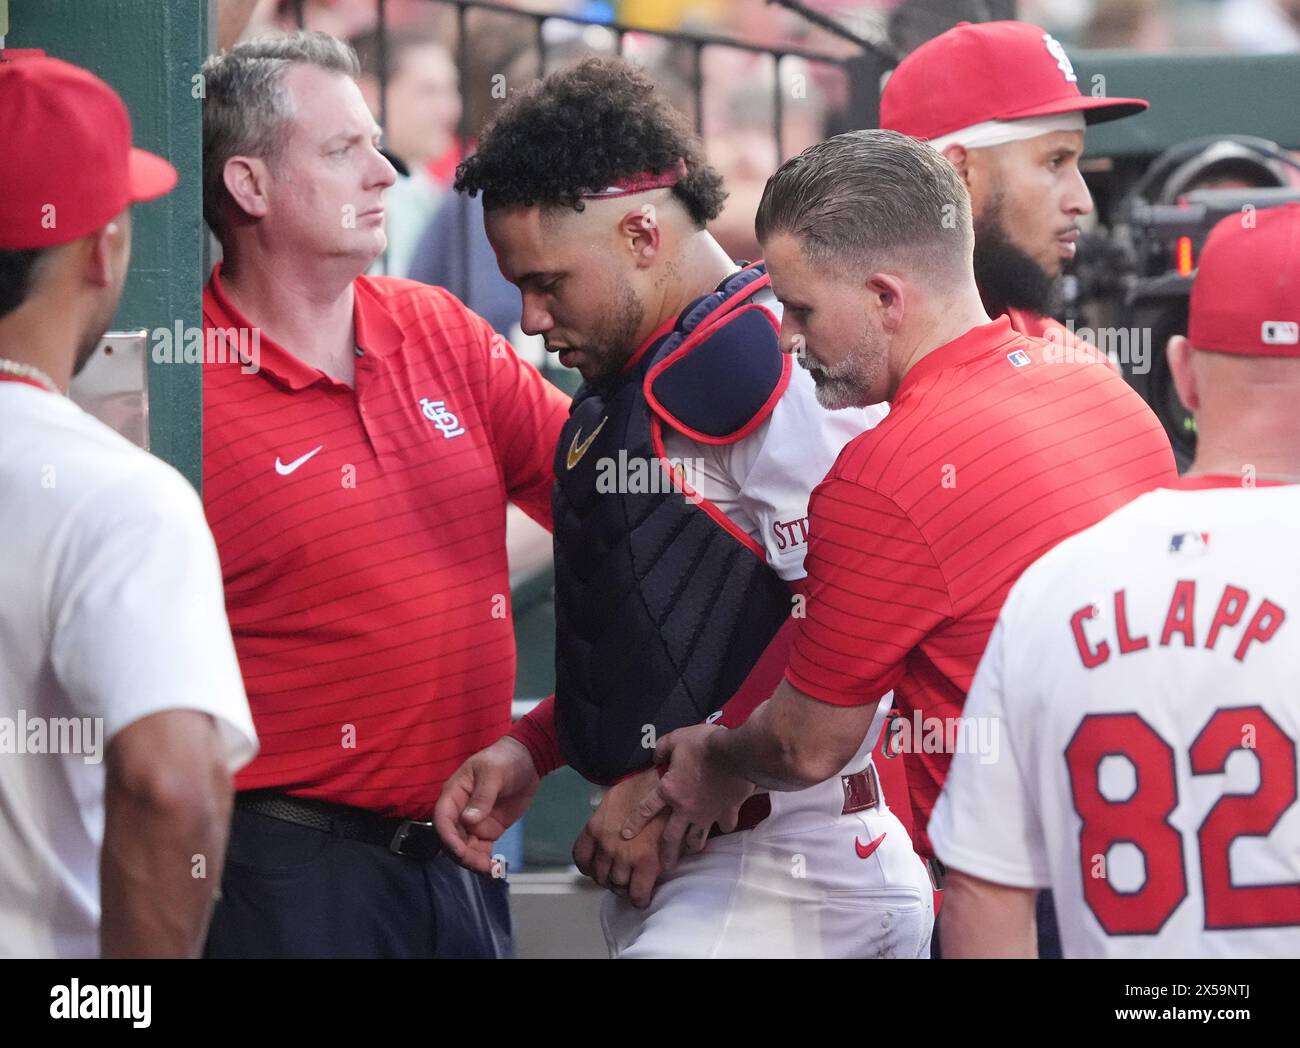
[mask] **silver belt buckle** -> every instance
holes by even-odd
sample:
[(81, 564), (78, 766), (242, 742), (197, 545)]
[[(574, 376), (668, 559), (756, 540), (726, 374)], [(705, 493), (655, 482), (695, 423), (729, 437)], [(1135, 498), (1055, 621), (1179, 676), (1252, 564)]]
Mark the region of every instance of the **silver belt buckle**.
[(395, 832), (389, 846), (390, 851), (397, 854), (403, 854), (402, 847), (405, 841), (410, 834), (412, 826), (420, 826), (432, 829), (435, 824), (431, 821), (424, 821), (407, 819), (402, 821)]

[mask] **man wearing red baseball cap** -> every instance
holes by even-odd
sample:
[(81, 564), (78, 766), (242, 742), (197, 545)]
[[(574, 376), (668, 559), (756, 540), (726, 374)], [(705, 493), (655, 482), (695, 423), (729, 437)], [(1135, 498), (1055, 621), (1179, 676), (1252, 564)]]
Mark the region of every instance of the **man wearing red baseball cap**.
[[(1086, 125), (1133, 115), (1149, 107), (1143, 99), (1086, 96), (1080, 92), (1076, 73), (1061, 44), (1039, 26), (1014, 20), (976, 24), (962, 23), (921, 45), (897, 65), (881, 96), (881, 126), (922, 139), (953, 163), (970, 195), (975, 234), (973, 270), (988, 315), (1005, 315), (1016, 332), (1048, 340), (1065, 352), (1063, 359), (1104, 359), (1099, 350), (1050, 317), (1063, 265), (1074, 258), (1079, 237), (1078, 218), (1093, 211), (1092, 198), (1079, 170)], [(1039, 912), (1043, 955), (1057, 955), (1051, 909), (1046, 897)]]
[(1081, 95), (1074, 70), (1061, 44), (1039, 26), (1010, 20), (977, 24), (962, 23), (923, 44), (898, 64), (881, 97), (881, 126), (925, 140), (955, 166), (970, 193), (975, 224), (975, 272), (982, 299), (991, 316), (1007, 315), (1016, 331), (1071, 346), (1087, 345), (1049, 316), (1062, 267), (1075, 256), (1079, 232), (1077, 221), (1094, 207), (1079, 168), (1086, 125), (1133, 115), (1149, 107), (1145, 100)]
[(132, 445), (63, 396), (117, 310), (130, 256), (130, 205), (169, 192), (178, 176), (167, 161), (132, 147), (130, 120), (121, 99), (95, 75), (61, 61), (41, 57), (0, 64), (0, 136), (7, 157), (0, 167), (0, 491), (0, 530), (7, 544), (0, 568), (0, 871), (0, 956), (195, 956), (209, 920), (229, 827), (232, 773), (253, 757), (256, 741), (226, 619), (216, 551), (196, 493), (174, 469)]
[(1300, 431), (1294, 415), (1300, 396), (1300, 203), (1225, 217), (1207, 239), (1191, 294), (1189, 336), (1172, 338), (1167, 351), (1179, 395), (1198, 420), (1198, 447), (1190, 473), (1162, 489), (1148, 493), (1063, 544), (1026, 570), (1005, 603), (967, 701), (966, 714), (1003, 725), (1003, 759), (981, 765), (957, 754), (928, 832), (949, 873), (941, 934), (945, 956), (1005, 956), (1031, 953), (1035, 891), (1052, 889), (1066, 955), (1096, 957), (1294, 957), (1300, 954), (1300, 806), (1296, 802), (1296, 742), (1300, 734), (1300, 549), (1294, 538), (1300, 511)]

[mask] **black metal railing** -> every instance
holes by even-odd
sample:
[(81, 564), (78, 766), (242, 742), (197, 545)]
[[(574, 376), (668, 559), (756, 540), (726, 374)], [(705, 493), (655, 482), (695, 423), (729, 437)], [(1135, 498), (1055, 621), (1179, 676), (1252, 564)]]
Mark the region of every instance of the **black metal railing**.
[[(428, 0), (428, 4), (456, 8), (458, 67), (463, 76), (468, 67), (467, 52), (469, 40), (467, 16), (471, 11), (483, 11), (533, 22), (541, 75), (546, 73), (546, 56), (549, 46), (545, 34), (546, 23), (555, 21), (607, 29), (616, 40), (615, 54), (623, 55), (626, 35), (635, 34), (689, 47), (692, 52), (692, 80), (696, 102), (694, 116), (697, 133), (703, 133), (703, 54), (707, 48), (720, 47), (771, 57), (775, 64), (773, 83), (775, 112), (779, 113), (783, 104), (779, 71), (781, 60), (788, 58), (848, 67), (851, 60), (795, 46), (771, 47), (753, 44), (736, 38), (710, 34), (648, 29), (564, 12), (531, 11), (490, 0)], [(883, 70), (892, 67), (897, 57), (883, 35), (873, 38), (854, 31), (821, 12), (810, 9), (798, 0), (768, 0), (798, 14), (810, 24), (852, 44), (877, 58)], [(386, 86), (388, 21), (386, 0), (376, 0), (381, 88)], [(306, 25), (305, 0), (292, 0), (298, 26)], [(778, 163), (783, 160), (780, 124), (773, 123)], [(381, 89), (381, 118), (384, 110), (383, 94)], [(465, 138), (473, 135), (470, 128)]]
[[(540, 75), (545, 75), (548, 44), (544, 28), (549, 21), (603, 28), (615, 36), (615, 53), (622, 56), (627, 35), (657, 39), (690, 48), (695, 130), (703, 136), (704, 92), (703, 55), (708, 48), (724, 48), (771, 57), (774, 64), (772, 86), (774, 151), (777, 167), (785, 159), (781, 118), (785, 102), (780, 74), (781, 61), (793, 58), (842, 68), (850, 83), (850, 107), (844, 118), (850, 126), (869, 127), (878, 125), (878, 96), (882, 76), (895, 65), (899, 57), (884, 31), (873, 34), (856, 30), (798, 0), (766, 0), (770, 3), (794, 12), (807, 23), (857, 47), (861, 54), (847, 58), (793, 46), (770, 47), (719, 35), (650, 29), (564, 12), (531, 11), (490, 0), (426, 0), (432, 6), (456, 8), (457, 64), (463, 86), (469, 65), (468, 54), (470, 39), (468, 15), (475, 10), (533, 22)], [(388, 18), (386, 0), (375, 0), (379, 46), (380, 124), (386, 115)], [(970, 21), (1015, 17), (1016, 0), (981, 0), (970, 13)], [(462, 151), (477, 131), (465, 123), (470, 111), (465, 107), (460, 133)], [(306, 26), (306, 0), (290, 0), (298, 26)], [(948, 26), (941, 16), (935, 15), (935, 31)]]

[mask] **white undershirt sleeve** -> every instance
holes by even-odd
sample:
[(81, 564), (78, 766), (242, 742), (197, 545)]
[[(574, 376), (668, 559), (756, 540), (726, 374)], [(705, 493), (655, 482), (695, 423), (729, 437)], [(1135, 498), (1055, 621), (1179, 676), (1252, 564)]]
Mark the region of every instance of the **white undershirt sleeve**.
[(738, 442), (722, 447), (700, 444), (664, 426), (664, 443), (669, 459), (688, 459), (695, 467), (687, 472), (697, 490), (764, 547), (769, 565), (787, 582), (805, 578), (804, 562), (808, 541), (808, 504), (812, 490), (826, 475), (845, 444), (877, 424), (888, 414), (886, 404), (830, 412), (816, 401), (815, 383), (807, 372), (795, 366), (788, 387), (766, 420)]
[(53, 576), (48, 585), (51, 665), (63, 689), (81, 716), (103, 718), (105, 742), (133, 721), (164, 710), (194, 710), (209, 713), (218, 724), (227, 766), (232, 773), (246, 764), (257, 751), (256, 737), (226, 616), (219, 560), (197, 495), (179, 474), (155, 460), (114, 482), (110, 493), (101, 489), (88, 494), (56, 531)]

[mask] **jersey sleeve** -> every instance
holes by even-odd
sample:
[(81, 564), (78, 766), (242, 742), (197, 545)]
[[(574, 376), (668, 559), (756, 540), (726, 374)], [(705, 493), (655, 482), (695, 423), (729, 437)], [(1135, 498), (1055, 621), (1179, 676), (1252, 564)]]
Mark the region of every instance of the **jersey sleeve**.
[(508, 341), (475, 314), (475, 319), (487, 353), (487, 409), (498, 459), (502, 466), (508, 499), (549, 531), (552, 527), (552, 496), (554, 456), (561, 430), (569, 414), (570, 398), (548, 381), (530, 364), (522, 359)]
[(811, 492), (830, 470), (843, 446), (875, 425), (888, 413), (884, 405), (830, 412), (816, 402), (815, 385), (807, 373), (797, 368), (781, 398), (761, 425), (732, 445), (711, 446), (698, 443), (666, 427), (664, 441), (670, 458), (688, 459), (695, 464), (691, 479), (694, 487), (720, 509), (732, 522), (762, 546), (768, 564), (785, 582), (792, 583), (806, 579), (805, 556), (808, 546), (808, 508)]
[(734, 728), (744, 723), (757, 707), (773, 695), (779, 685), (788, 663), (790, 649), (795, 635), (796, 620), (788, 618), (758, 659), (738, 689), (723, 706), (716, 721), (725, 727)]
[(538, 775), (542, 777), (566, 765), (559, 746), (557, 729), (554, 718), (555, 695), (550, 695), (516, 722), (507, 734), (523, 745), (528, 751)]
[(1000, 617), (979, 667), (963, 711), (963, 726), (958, 738), (991, 740), (982, 753), (974, 746), (959, 747), (951, 762), (945, 783), (928, 824), (927, 833), (936, 855), (947, 866), (997, 884), (1026, 889), (1050, 887), (1045, 840), (1026, 769), (1014, 743), (1011, 729), (1017, 726), (1015, 711), (1008, 706), (1016, 701), (1016, 688), (1009, 685), (1005, 645), (1009, 630), (1005, 620)]
[(69, 522), (54, 572), (50, 594), (51, 663), (58, 680), (81, 716), (103, 718), (105, 741), (136, 720), (165, 710), (196, 710), (216, 718), (228, 770), (233, 773), (253, 759), (257, 741), (225, 610), (219, 560), (196, 493), (178, 474), (156, 462), (117, 483), (111, 498), (88, 497)]
[(790, 583), (806, 578), (806, 556), (808, 549), (808, 508), (812, 491), (826, 477), (844, 446), (880, 421), (889, 410), (883, 405), (829, 412), (817, 402), (815, 384), (806, 370), (796, 368), (782, 397), (762, 427), (736, 447), (734, 459), (739, 489), (739, 502), (765, 550), (769, 563), (782, 579)]
[(903, 673), (905, 659), (953, 612), (948, 585), (928, 543), (907, 513), (888, 496), (862, 484), (832, 475), (814, 491), (810, 507), (807, 597), (786, 676), (791, 684), (812, 697), (837, 705), (872, 705), (895, 687)]

